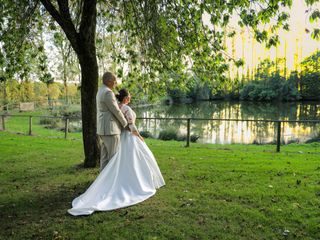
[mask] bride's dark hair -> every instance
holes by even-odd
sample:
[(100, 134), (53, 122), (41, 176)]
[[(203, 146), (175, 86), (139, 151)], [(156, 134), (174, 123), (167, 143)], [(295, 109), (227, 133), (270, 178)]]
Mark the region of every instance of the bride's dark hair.
[(116, 93), (116, 97), (120, 103), (121, 102), (122, 102), (125, 97), (129, 96), (129, 93), (127, 89), (121, 89), (117, 95)]

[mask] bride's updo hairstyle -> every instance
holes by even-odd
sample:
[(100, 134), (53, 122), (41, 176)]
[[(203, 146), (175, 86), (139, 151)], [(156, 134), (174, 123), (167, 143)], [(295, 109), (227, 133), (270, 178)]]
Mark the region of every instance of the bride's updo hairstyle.
[(124, 98), (129, 96), (129, 93), (127, 89), (121, 89), (117, 95), (116, 93), (116, 97), (117, 99), (120, 103), (122, 102)]

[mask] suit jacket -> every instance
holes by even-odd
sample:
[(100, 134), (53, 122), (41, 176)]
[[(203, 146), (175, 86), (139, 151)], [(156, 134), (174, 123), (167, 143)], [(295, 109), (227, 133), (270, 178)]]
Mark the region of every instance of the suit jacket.
[(103, 84), (99, 89), (96, 96), (97, 108), (97, 135), (115, 135), (120, 134), (122, 129), (127, 125), (127, 121), (119, 108), (116, 98), (113, 92)]

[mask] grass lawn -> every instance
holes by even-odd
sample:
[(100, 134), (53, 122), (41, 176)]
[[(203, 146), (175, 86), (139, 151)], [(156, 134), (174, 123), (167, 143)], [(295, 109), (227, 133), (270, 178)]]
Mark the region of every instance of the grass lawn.
[(6, 132), (0, 132), (0, 239), (216, 239), (320, 239), (320, 143), (315, 143), (302, 145), (293, 144), (281, 147), (281, 153), (275, 153), (275, 146), (192, 144), (190, 148), (184, 148), (182, 142), (151, 140), (146, 140), (157, 160), (166, 182), (166, 186), (160, 189), (155, 196), (138, 205), (116, 211), (98, 212), (86, 217), (74, 217), (67, 214), (67, 209), (71, 207), (71, 201), (88, 187), (98, 174), (98, 169), (84, 169), (79, 166), (83, 159), (82, 141), (77, 138), (66, 139), (18, 135)]
[[(29, 116), (32, 116), (32, 135), (37, 136), (53, 138), (64, 138), (65, 134), (64, 127), (65, 129), (65, 121), (61, 118), (47, 118), (43, 116), (52, 116), (51, 114), (45, 111), (36, 111), (34, 112), (11, 112), (5, 119), (5, 128), (7, 132), (22, 134), (29, 134)], [(75, 131), (69, 132), (72, 130), (73, 126), (79, 120), (73, 119), (69, 119), (69, 130), (68, 137), (81, 139), (82, 135), (80, 131)], [(51, 123), (43, 124), (40, 123), (41, 119), (46, 119), (57, 122), (55, 128), (45, 128), (48, 126), (52, 125)], [(2, 131), (2, 119), (0, 120), (1, 124), (0, 128)]]

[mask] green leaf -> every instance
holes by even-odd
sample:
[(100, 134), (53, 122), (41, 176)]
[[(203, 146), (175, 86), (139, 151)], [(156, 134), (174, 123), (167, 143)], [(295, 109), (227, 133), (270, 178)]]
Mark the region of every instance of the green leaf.
[(313, 39), (318, 40), (320, 40), (320, 29), (319, 28), (315, 28), (312, 33), (311, 35)]
[(309, 18), (310, 22), (312, 23), (317, 22), (320, 18), (320, 13), (319, 9), (317, 9), (313, 11)]

